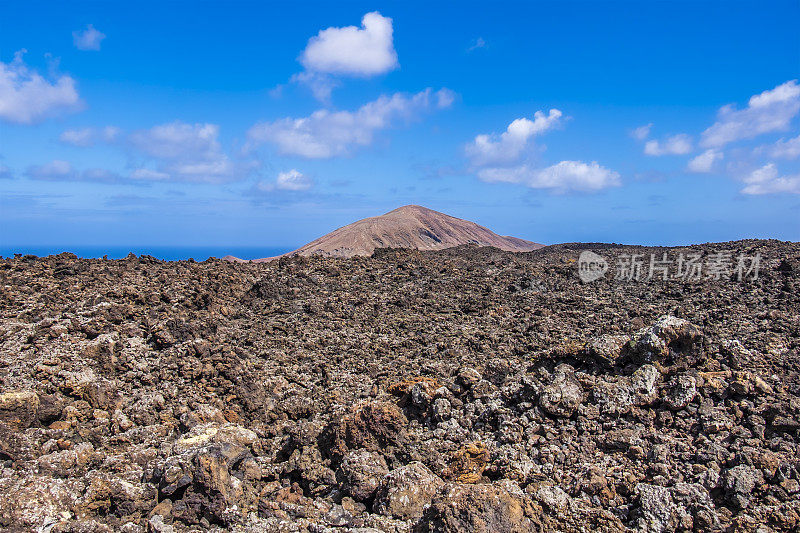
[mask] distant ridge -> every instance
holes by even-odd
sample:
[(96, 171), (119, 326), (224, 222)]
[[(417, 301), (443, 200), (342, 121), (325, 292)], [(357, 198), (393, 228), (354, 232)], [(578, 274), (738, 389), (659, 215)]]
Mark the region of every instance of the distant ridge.
[[(417, 205), (407, 205), (391, 211), (383, 215), (360, 220), (340, 228), (317, 239), (286, 255), (299, 255), (303, 256), (320, 255), (337, 257), (370, 256), (376, 248), (407, 248), (423, 250), (438, 250), (466, 244), (495, 247), (503, 250), (518, 252), (539, 249), (544, 245), (514, 237), (501, 236), (473, 222), (461, 219)], [(232, 256), (223, 258), (232, 261), (243, 261)], [(255, 262), (267, 261), (275, 258), (254, 259)]]

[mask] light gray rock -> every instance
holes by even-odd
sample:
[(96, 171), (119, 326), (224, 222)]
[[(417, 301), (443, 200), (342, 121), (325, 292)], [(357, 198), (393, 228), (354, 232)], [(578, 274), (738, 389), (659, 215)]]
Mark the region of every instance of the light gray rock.
[(552, 381), (553, 382), (543, 388), (542, 393), (539, 399), (539, 404), (542, 409), (549, 414), (554, 416), (568, 418), (574, 413), (583, 400), (583, 389), (580, 383), (576, 378), (572, 367), (563, 363), (555, 369)]
[(445, 398), (437, 398), (432, 405), (433, 417), (435, 421), (440, 422), (444, 421), (450, 418), (451, 414), (451, 405), (449, 401)]
[(684, 374), (676, 377), (670, 382), (667, 393), (664, 398), (664, 402), (668, 408), (675, 411), (683, 409), (687, 407), (695, 397), (697, 393), (697, 380), (692, 376)]
[(443, 483), (442, 479), (429, 470), (425, 465), (419, 462), (413, 462), (392, 471), (382, 479), (376, 492), (373, 507), (373, 511), (380, 514), (406, 520), (415, 520), (421, 517), (425, 508)]
[(345, 455), (336, 473), (336, 478), (343, 489), (358, 501), (363, 501), (372, 497), (379, 485), (382, 479), (389, 471), (386, 461), (380, 454), (362, 449), (357, 449), (349, 452)]
[(760, 471), (748, 465), (742, 464), (729, 469), (723, 473), (723, 483), (727, 498), (735, 505), (741, 509), (747, 508), (751, 500), (754, 489), (759, 485), (763, 483), (763, 476)]

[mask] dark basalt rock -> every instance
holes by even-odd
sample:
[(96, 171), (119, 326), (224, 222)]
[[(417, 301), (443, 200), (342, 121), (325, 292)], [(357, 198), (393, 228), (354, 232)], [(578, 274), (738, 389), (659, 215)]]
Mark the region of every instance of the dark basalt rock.
[(798, 531), (800, 518), (800, 244), (771, 241), (739, 241), (666, 250), (672, 255), (721, 251), (762, 255), (759, 279), (621, 281), (608, 276), (588, 284), (579, 281), (575, 260), (588, 247), (614, 265), (622, 254), (662, 254), (664, 249), (615, 245), (559, 245), (519, 254), (468, 245), (434, 252), (380, 248), (370, 258), (288, 257), (267, 263), (169, 262), (133, 255), (118, 261), (80, 259), (70, 254), (41, 258), (26, 255), (0, 261), (0, 529), (12, 531), (391, 531)]

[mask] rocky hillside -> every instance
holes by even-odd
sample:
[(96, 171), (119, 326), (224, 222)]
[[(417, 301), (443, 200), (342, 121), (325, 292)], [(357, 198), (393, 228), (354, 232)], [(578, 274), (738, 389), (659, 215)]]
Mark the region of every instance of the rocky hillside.
[[(431, 252), (380, 249), (370, 258), (293, 257), (260, 264), (217, 261), (167, 263), (144, 257), (114, 261), (78, 259), (67, 254), (47, 258), (17, 257), (0, 263), (0, 530), (49, 532), (328, 531), (332, 532), (723, 531), (751, 532), (798, 531), (800, 521), (800, 244), (749, 241), (667, 250), (670, 254), (762, 253), (759, 279), (644, 280), (624, 281), (606, 277), (587, 285), (578, 280), (575, 245), (517, 254), (470, 246)], [(613, 265), (629, 254), (664, 253), (659, 249), (598, 246), (593, 248)]]
[(405, 248), (423, 250), (439, 250), (460, 245), (471, 244), (482, 246), (489, 246), (508, 251), (528, 251), (541, 248), (542, 245), (514, 237), (500, 236), (485, 228), (467, 220), (459, 219), (421, 206), (407, 205), (380, 216), (363, 219), (338, 229), (315, 240), (288, 254), (304, 256), (319, 255), (339, 257), (370, 256), (376, 248)]

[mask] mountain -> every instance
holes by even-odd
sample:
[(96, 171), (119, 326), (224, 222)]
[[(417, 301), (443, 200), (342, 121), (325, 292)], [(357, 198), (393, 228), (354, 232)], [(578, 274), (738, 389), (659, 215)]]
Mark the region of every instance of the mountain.
[[(481, 246), (490, 246), (509, 251), (528, 251), (540, 248), (544, 245), (513, 237), (501, 236), (473, 222), (453, 217), (418, 205), (409, 205), (398, 208), (383, 215), (363, 219), (340, 228), (317, 239), (286, 255), (322, 255), (339, 257), (370, 256), (376, 248), (407, 248), (423, 250), (437, 250), (465, 244), (475, 244)], [(273, 258), (264, 258), (253, 261), (266, 261)], [(233, 257), (229, 256), (224, 259), (239, 261)]]

